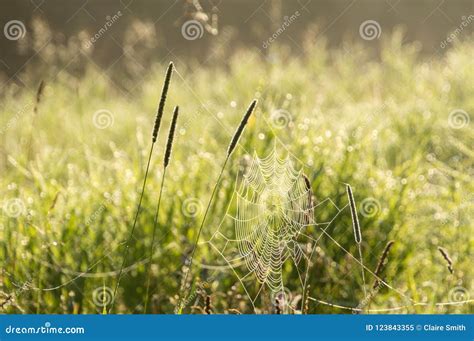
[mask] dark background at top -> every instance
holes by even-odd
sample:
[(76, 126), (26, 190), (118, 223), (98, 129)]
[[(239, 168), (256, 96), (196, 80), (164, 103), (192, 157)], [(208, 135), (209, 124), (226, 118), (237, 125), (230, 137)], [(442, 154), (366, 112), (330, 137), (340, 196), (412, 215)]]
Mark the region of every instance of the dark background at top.
[[(321, 36), (327, 37), (330, 46), (338, 47), (344, 38), (358, 38), (359, 25), (364, 21), (370, 19), (379, 21), (384, 35), (400, 24), (406, 28), (406, 41), (420, 41), (422, 45), (422, 52), (428, 54), (443, 53), (440, 44), (450, 32), (460, 25), (464, 17), (474, 14), (474, 0), (332, 0), (265, 0), (225, 0), (217, 1), (201, 0), (201, 4), (206, 12), (210, 12), (213, 5), (217, 6), (220, 34), (215, 36), (205, 33), (203, 37), (195, 41), (187, 41), (181, 34), (181, 24), (184, 20), (184, 0), (123, 0), (119, 1), (105, 0), (0, 0), (0, 22), (3, 34), (3, 26), (10, 20), (20, 20), (25, 23), (29, 35), (33, 17), (39, 17), (47, 21), (52, 31), (61, 33), (62, 38), (52, 40), (60, 44), (66, 42), (68, 38), (82, 30), (93, 36), (105, 22), (106, 15), (113, 15), (120, 9), (124, 15), (97, 44), (90, 58), (97, 64), (105, 68), (120, 59), (124, 52), (122, 42), (124, 34), (134, 20), (147, 20), (155, 24), (157, 43), (153, 53), (157, 61), (163, 61), (171, 55), (183, 58), (194, 58), (202, 62), (207, 61), (207, 56), (226, 28), (232, 28), (234, 32), (231, 39), (232, 48), (245, 47), (262, 49), (262, 43), (274, 33), (277, 27), (283, 23), (284, 17), (292, 15), (298, 9), (302, 15), (278, 38), (278, 42), (289, 44), (296, 53), (300, 50), (303, 33), (313, 24), (318, 24)], [(36, 52), (33, 48), (19, 50), (17, 41), (9, 41), (1, 33), (0, 38), (0, 72), (10, 76), (14, 74), (33, 58)], [(369, 42), (376, 51), (380, 41)], [(465, 31), (472, 34), (474, 27), (473, 22)]]

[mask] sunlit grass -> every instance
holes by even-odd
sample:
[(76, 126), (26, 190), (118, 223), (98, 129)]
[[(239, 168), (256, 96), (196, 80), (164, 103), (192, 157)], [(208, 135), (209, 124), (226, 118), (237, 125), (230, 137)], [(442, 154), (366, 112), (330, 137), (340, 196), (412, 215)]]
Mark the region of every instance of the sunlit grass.
[[(416, 46), (401, 46), (396, 35), (385, 44), (379, 61), (371, 60), (360, 46), (350, 46), (350, 52), (308, 45), (306, 55), (296, 58), (275, 47), (268, 59), (255, 52), (237, 52), (227, 68), (189, 67), (178, 60), (162, 126), (169, 126), (173, 106), (180, 105), (180, 119), (160, 209), (151, 275), (149, 310), (156, 313), (173, 313), (179, 297), (185, 259), (191, 252), (210, 192), (225, 159), (225, 149), (248, 103), (256, 96), (260, 104), (226, 170), (202, 233), (211, 233), (223, 218), (240, 164), (255, 151), (264, 157), (273, 147), (277, 138), (298, 161), (310, 179), (317, 202), (329, 197), (340, 207), (347, 205), (344, 183), (351, 184), (357, 204), (370, 197), (378, 204), (375, 214), (359, 215), (363, 241), (361, 245), (365, 265), (373, 271), (388, 240), (395, 241), (382, 275), (389, 284), (416, 300), (432, 305), (406, 308), (398, 312), (449, 313), (474, 313), (472, 304), (438, 307), (435, 303), (457, 300), (460, 291), (474, 299), (473, 284), (474, 231), (472, 226), (473, 188), (473, 128), (469, 120), (459, 128), (449, 117), (454, 110), (463, 110), (471, 119), (474, 112), (474, 48), (471, 42), (457, 45), (444, 56), (424, 58), (417, 56)], [(3, 210), (0, 224), (1, 302), (6, 301), (2, 311), (10, 313), (100, 313), (109, 308), (104, 287), (113, 288), (121, 262), (121, 246), (127, 238), (141, 189), (155, 112), (165, 65), (155, 65), (132, 93), (120, 90), (92, 66), (80, 79), (64, 71), (51, 80), (43, 73), (46, 85), (36, 119), (32, 121), (35, 94), (10, 85), (4, 92), (0, 109), (1, 193)], [(152, 240), (154, 215), (162, 176), (166, 133), (160, 135), (152, 161), (141, 213), (128, 256), (130, 267), (125, 267), (115, 304), (116, 312), (141, 313), (146, 286), (146, 263)], [(330, 302), (356, 307), (364, 297), (359, 267), (325, 237), (316, 251), (309, 278), (310, 296)], [(230, 270), (223, 278), (208, 284), (207, 293), (212, 296), (213, 311), (224, 313), (232, 309), (252, 313), (247, 298)], [(350, 211), (346, 211), (328, 232), (353, 255), (358, 255), (351, 224)], [(401, 306), (410, 303), (392, 291), (382, 287), (369, 304), (371, 309)], [(100, 109), (109, 111), (113, 122), (101, 130), (92, 118)], [(309, 302), (309, 313), (348, 312)], [(197, 214), (186, 212), (185, 201), (194, 198), (202, 205)], [(453, 275), (449, 271), (437, 247), (446, 249), (453, 262)], [(287, 286), (294, 296), (302, 294), (295, 277), (289, 276)], [(263, 297), (258, 303), (262, 312), (273, 312), (272, 302)], [(321, 207), (315, 214), (322, 219), (334, 216), (334, 209)], [(273, 120), (278, 109), (289, 121), (282, 126)], [(199, 266), (192, 273), (197, 283), (207, 275)], [(201, 294), (190, 305), (204, 306)], [(102, 290), (101, 300), (94, 299), (93, 290)], [(31, 77), (32, 89), (40, 82)], [(203, 249), (201, 257), (213, 257)], [(368, 277), (368, 290), (375, 279)], [(199, 312), (187, 307), (184, 312)]]

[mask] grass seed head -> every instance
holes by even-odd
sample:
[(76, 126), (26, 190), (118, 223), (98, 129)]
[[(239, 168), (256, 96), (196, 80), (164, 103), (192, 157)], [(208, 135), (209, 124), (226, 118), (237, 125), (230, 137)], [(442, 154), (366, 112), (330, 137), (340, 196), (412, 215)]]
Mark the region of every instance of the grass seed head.
[(164, 109), (168, 91), (172, 73), (173, 69), (173, 64), (171, 61), (166, 72), (165, 78), (162, 90), (162, 92), (155, 121), (152, 137), (152, 142), (155, 143), (157, 139), (160, 127)]
[(449, 270), (452, 275), (454, 272), (453, 266), (453, 262), (451, 258), (450, 259), (448, 252), (447, 254), (447, 250), (441, 247), (438, 247), (438, 249), (441, 254), (447, 263), (448, 270)]
[(212, 298), (208, 295), (207, 294), (205, 301), (205, 313), (208, 314), (212, 314), (211, 299)]
[(44, 91), (45, 85), (44, 79), (43, 81), (42, 79), (38, 87), (36, 95), (36, 100), (34, 109), (34, 113), (37, 114), (38, 110), (38, 106), (41, 101), (42, 95)]
[(308, 314), (309, 310), (309, 298), (310, 286), (311, 288), (310, 283), (307, 287), (306, 291), (306, 295), (305, 299), (303, 303), (303, 314)]
[(174, 110), (173, 116), (169, 131), (168, 137), (165, 154), (164, 161), (164, 165), (165, 169), (168, 166), (171, 154), (173, 142), (179, 111), (179, 107), (177, 105)]
[(237, 129), (234, 135), (233, 136), (228, 148), (227, 155), (230, 156), (235, 148), (242, 133), (246, 126), (251, 115), (254, 110), (257, 103), (257, 100), (254, 99), (248, 108)]
[(275, 298), (275, 313), (278, 314), (282, 314), (281, 308), (280, 306), (280, 302), (278, 298)]
[(308, 193), (308, 198), (310, 207), (312, 207), (312, 200), (313, 194), (311, 186), (311, 183), (308, 177), (303, 173), (302, 172), (302, 176), (305, 184), (305, 187)]
[[(383, 269), (390, 250), (394, 243), (394, 241), (389, 241), (386, 245), (378, 262), (377, 265), (375, 272), (374, 271), (375, 276), (379, 277)], [(374, 290), (379, 284), (379, 281), (377, 278), (373, 286)]]
[(311, 224), (313, 213), (313, 192), (311, 187), (311, 183), (308, 177), (303, 173), (302, 174), (302, 178), (303, 178), (308, 197), (308, 206), (309, 207), (305, 208), (306, 224)]
[(346, 188), (349, 200), (352, 220), (355, 239), (356, 243), (359, 244), (361, 243), (362, 239), (359, 221), (358, 219), (356, 207), (355, 202), (353, 195), (352, 190), (350, 185), (346, 185)]

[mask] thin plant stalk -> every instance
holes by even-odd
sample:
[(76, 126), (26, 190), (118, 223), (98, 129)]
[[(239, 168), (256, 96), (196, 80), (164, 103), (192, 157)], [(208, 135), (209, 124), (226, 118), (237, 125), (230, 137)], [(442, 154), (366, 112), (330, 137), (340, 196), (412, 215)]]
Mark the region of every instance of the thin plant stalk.
[(154, 248), (156, 233), (156, 229), (157, 225), (160, 206), (166, 173), (166, 168), (164, 168), (162, 176), (160, 189), (157, 206), (155, 214), (154, 221), (152, 237), (152, 241), (150, 247), (148, 262), (147, 269), (147, 281), (145, 297), (144, 309), (144, 313), (146, 314), (148, 305), (149, 297), (149, 291), (151, 280), (151, 269), (152, 257), (154, 252)]
[[(309, 207), (306, 213), (307, 225), (308, 228), (316, 223), (314, 216), (313, 197), (313, 193), (312, 189), (311, 182), (307, 176), (304, 172), (302, 175), (306, 190), (308, 191), (308, 201)], [(303, 286), (302, 294), (301, 307), (302, 314), (306, 314), (308, 311), (308, 303), (309, 289), (310, 285), (307, 283), (309, 270), (311, 266), (311, 263), (308, 259), (308, 265)]]
[[(253, 100), (242, 119), (232, 138), (228, 148), (226, 157), (221, 169), (217, 180), (215, 184), (209, 200), (203, 217), (200, 225), (198, 231), (188, 263), (188, 266), (184, 276), (183, 284), (186, 288), (187, 279), (188, 275), (191, 271), (192, 264), (193, 260), (195, 254), (202, 230), (204, 225), (211, 205), (214, 197), (216, 193), (222, 177), (226, 166), (247, 124), (249, 119), (255, 108), (257, 104), (257, 100)], [(182, 296), (178, 304), (178, 313), (181, 313), (183, 306), (183, 300), (187, 295)]]
[(151, 159), (153, 152), (154, 147), (154, 143), (152, 143), (150, 150), (146, 168), (144, 179), (140, 196), (133, 224), (128, 238), (125, 244), (125, 249), (121, 265), (119, 272), (117, 276), (117, 281), (114, 290), (113, 294), (113, 298), (109, 312), (110, 313), (114, 307), (116, 295), (119, 287), (120, 281), (126, 261), (128, 256), (130, 245), (131, 240), (132, 240), (138, 219), (139, 214), (141, 210), (141, 207), (146, 185)]
[[(224, 171), (230, 157), (230, 155), (227, 155), (219, 174), (218, 178), (215, 184), (209, 200), (205, 211), (204, 216), (199, 227), (198, 232), (191, 254), (189, 258), (188, 264), (183, 283), (184, 286), (186, 286), (186, 283), (189, 272), (191, 271), (191, 267), (193, 259), (202, 230), (208, 213), (212, 202), (216, 192), (219, 185)], [(178, 308), (180, 313), (182, 309), (182, 302), (180, 302)], [(183, 298), (187, 296), (185, 294)]]
[(158, 219), (160, 207), (164, 185), (167, 167), (169, 163), (177, 121), (179, 111), (179, 107), (175, 107), (173, 117), (168, 136), (168, 140), (164, 158), (163, 170), (160, 189), (159, 194), (158, 201), (155, 214), (153, 227), (152, 240), (150, 247), (148, 262), (147, 267), (147, 281), (144, 306), (144, 312), (146, 315), (148, 306), (149, 296), (149, 292), (151, 280), (151, 267), (152, 259), (154, 252), (156, 233), (158, 223)]
[(140, 212), (148, 175), (152, 156), (155, 143), (157, 139), (162, 118), (168, 90), (174, 65), (170, 62), (166, 73), (159, 104), (152, 133), (152, 140), (145, 173), (141, 192), (133, 224), (128, 238), (125, 244), (125, 249), (120, 269), (117, 277), (117, 281), (114, 290), (112, 303), (109, 312), (111, 312), (114, 307), (116, 301), (116, 297), (124, 267), (128, 258), (130, 243), (133, 238), (134, 233)]

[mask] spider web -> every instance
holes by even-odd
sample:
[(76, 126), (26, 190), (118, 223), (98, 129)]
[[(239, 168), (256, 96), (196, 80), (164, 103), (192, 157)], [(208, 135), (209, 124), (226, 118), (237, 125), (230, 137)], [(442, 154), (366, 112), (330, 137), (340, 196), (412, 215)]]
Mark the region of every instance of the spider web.
[[(278, 250), (275, 246), (262, 248), (261, 244), (265, 239), (265, 234), (253, 239), (254, 243), (253, 248), (241, 239), (243, 253), (239, 248), (239, 238), (235, 236), (235, 224), (239, 219), (243, 220), (232, 207), (236, 204), (240, 187), (236, 187), (229, 204), (225, 217), (209, 239), (200, 243), (208, 245), (219, 254), (222, 262), (218, 264), (201, 264), (201, 268), (225, 272), (231, 271), (242, 285), (253, 305), (259, 295), (261, 290), (271, 282), (278, 291), (285, 282), (284, 266), (290, 263), (296, 264), (296, 269), (303, 293), (306, 286), (309, 271), (309, 266), (303, 267), (304, 263), (316, 258), (315, 249), (323, 238), (336, 245), (339, 250), (344, 253), (375, 279), (379, 279), (354, 256), (330, 235), (330, 228), (334, 226), (337, 216), (348, 213), (344, 211), (348, 205), (339, 208), (329, 197), (317, 203), (313, 201), (309, 208), (303, 204), (298, 205), (296, 200), (294, 208), (289, 207), (300, 214), (286, 214), (290, 217), (299, 217), (309, 210), (309, 221), (302, 223), (300, 219), (289, 220), (297, 230), (292, 239), (286, 239), (287, 243), (274, 243), (274, 245), (282, 245), (281, 251), (274, 254), (287, 256), (277, 258), (276, 263), (282, 267), (276, 266), (272, 259), (259, 280), (257, 268), (252, 269), (247, 262), (254, 265), (260, 263), (252, 262), (249, 258), (254, 247), (258, 250)], [(18, 289), (14, 296), (18, 296), (25, 291), (56, 291), (69, 285), (74, 285), (79, 292), (83, 292), (77, 283), (80, 278), (90, 279), (115, 277), (119, 271), (118, 266), (106, 264), (107, 271), (99, 271), (98, 266), (103, 264), (116, 253), (117, 245), (103, 245), (103, 256), (90, 260), (85, 271), (82, 267), (68, 268), (53, 256), (48, 260), (40, 260), (30, 251), (26, 251), (28, 258), (65, 276), (62, 281), (49, 287), (36, 287), (28, 273), (26, 281), (16, 279), (14, 275), (7, 272), (2, 273), (11, 280), (13, 286)], [(324, 299), (309, 295), (308, 300), (339, 309), (345, 309), (353, 311), (376, 312), (383, 312), (396, 311), (417, 306), (430, 306), (432, 303), (416, 302), (380, 279), (382, 285), (406, 298), (408, 304), (396, 307), (376, 309), (363, 309), (331, 302), (326, 296)], [(184, 86), (200, 104), (202, 108), (225, 128), (219, 120), (207, 106), (179, 72), (175, 72), (182, 81)], [(472, 304), (474, 299), (454, 300), (434, 303), (435, 306)], [(137, 269), (147, 263), (148, 259), (139, 259), (122, 271), (126, 273)], [(334, 216), (329, 219), (315, 219), (319, 212), (329, 209), (335, 210)], [(259, 291), (251, 297), (249, 288), (257, 282)], [(279, 142), (280, 140), (267, 119), (262, 117)], [(309, 252), (302, 241), (310, 242)], [(299, 160), (296, 156), (292, 154), (292, 160)], [(288, 150), (284, 143), (280, 143), (284, 149)], [(299, 178), (294, 183), (301, 185)], [(260, 162), (254, 160), (256, 165), (260, 166)], [(278, 281), (273, 280), (277, 274)], [(233, 224), (225, 224), (230, 220)], [(317, 229), (310, 230), (311, 226)], [(295, 220), (299, 224), (293, 224)], [(261, 233), (267, 231), (263, 229)], [(273, 235), (278, 236), (278, 232)]]
[[(316, 203), (311, 189), (306, 185), (302, 169), (298, 169), (289, 152), (285, 158), (278, 157), (276, 145), (266, 157), (260, 158), (256, 153), (235, 181), (235, 186), (224, 217), (210, 236), (199, 243), (200, 247), (206, 246), (218, 256), (217, 264), (201, 263), (201, 268), (222, 272), (232, 272), (242, 286), (255, 312), (261, 293), (268, 290), (274, 298), (279, 298), (286, 310), (296, 308), (290, 304), (289, 291), (284, 280), (296, 274), (302, 295), (301, 301), (307, 300), (338, 309), (345, 309), (354, 312), (390, 312), (429, 304), (416, 301), (378, 276), (370, 269), (364, 265), (361, 255), (354, 255), (330, 234), (330, 228), (334, 228), (336, 220), (345, 214), (349, 214), (349, 204), (339, 208), (329, 197)], [(316, 246), (321, 245), (322, 238), (332, 244), (357, 266), (354, 271), (365, 271), (371, 280), (377, 280), (379, 284), (401, 297), (405, 304), (395, 307), (372, 309), (362, 306), (348, 306), (315, 297), (306, 291), (311, 262), (315, 257)], [(365, 279), (359, 283), (366, 302), (370, 300), (365, 289), (367, 284)], [(435, 306), (469, 303), (471, 299), (464, 302), (436, 302)], [(335, 212), (328, 218), (319, 218), (318, 211), (328, 211)], [(345, 230), (353, 232), (351, 227)]]
[(245, 259), (245, 264), (250, 272), (254, 273), (259, 283), (266, 283), (273, 292), (283, 291), (282, 268), (284, 264), (290, 256), (294, 263), (298, 264), (304, 254), (296, 240), (307, 220), (311, 206), (311, 196), (310, 189), (306, 187), (300, 171), (293, 168), (289, 158), (279, 159), (274, 151), (264, 159), (259, 159), (256, 154), (236, 193), (237, 199), (237, 214), (235, 218), (235, 233), (238, 246), (239, 256)]
[[(329, 197), (316, 203), (305, 184), (302, 175), (302, 170), (294, 168), (294, 160), (289, 156), (279, 159), (275, 147), (269, 156), (260, 159), (256, 154), (241, 176), (240, 182), (238, 177), (224, 218), (208, 240), (200, 242), (200, 246), (209, 245), (220, 257), (223, 262), (216, 264), (201, 264), (201, 268), (233, 273), (249, 298), (255, 311), (257, 300), (266, 286), (274, 295), (280, 297), (289, 309), (294, 309), (290, 306), (285, 286), (285, 265), (292, 264), (299, 280), (303, 294), (308, 279), (309, 267), (306, 263), (315, 258), (315, 247), (321, 243), (323, 238), (336, 245), (338, 250), (345, 254), (374, 279), (380, 280), (381, 284), (405, 299), (406, 304), (384, 308), (369, 309), (331, 302), (326, 298), (319, 298), (308, 294), (308, 300), (337, 309), (349, 310), (353, 312), (395, 312), (419, 306), (429, 306), (433, 303), (419, 302), (415, 301), (377, 276), (337, 241), (330, 233), (330, 228), (335, 226), (336, 219), (343, 214), (349, 214), (348, 205), (339, 208)], [(25, 291), (54, 291), (71, 284), (77, 286), (76, 281), (80, 278), (105, 278), (117, 275), (118, 269), (105, 272), (91, 271), (114, 253), (116, 246), (107, 246), (104, 251), (104, 256), (92, 261), (85, 271), (68, 269), (53, 260), (52, 264), (36, 259), (40, 263), (66, 275), (66, 280), (52, 287), (37, 287), (29, 280), (23, 284), (16, 281), (11, 282), (18, 290), (15, 296)], [(472, 304), (474, 300), (468, 298), (434, 303), (438, 307), (442, 306)], [(318, 219), (318, 212), (334, 209), (335, 213), (330, 219)], [(137, 261), (123, 271), (129, 272), (146, 263), (147, 259)], [(350, 227), (343, 227), (348, 231), (353, 231)], [(252, 285), (256, 287), (256, 292), (251, 290)]]
[(303, 274), (313, 252), (308, 245), (314, 245), (315, 239), (307, 234), (310, 227), (328, 228), (334, 218), (327, 221), (316, 222), (314, 216), (315, 208), (329, 206), (338, 214), (342, 211), (328, 198), (315, 205), (311, 189), (306, 183), (302, 170), (294, 167), (295, 163), (289, 155), (283, 158), (279, 157), (275, 146), (267, 157), (261, 158), (255, 153), (250, 163), (235, 183), (235, 188), (224, 218), (218, 227), (207, 240), (200, 243), (208, 246), (219, 255), (223, 263), (216, 265), (203, 264), (202, 267), (223, 270), (230, 269), (237, 277), (251, 301), (253, 308), (261, 292), (267, 288), (273, 296), (288, 301), (285, 284), (285, 274), (296, 273), (303, 289), (308, 278)]

